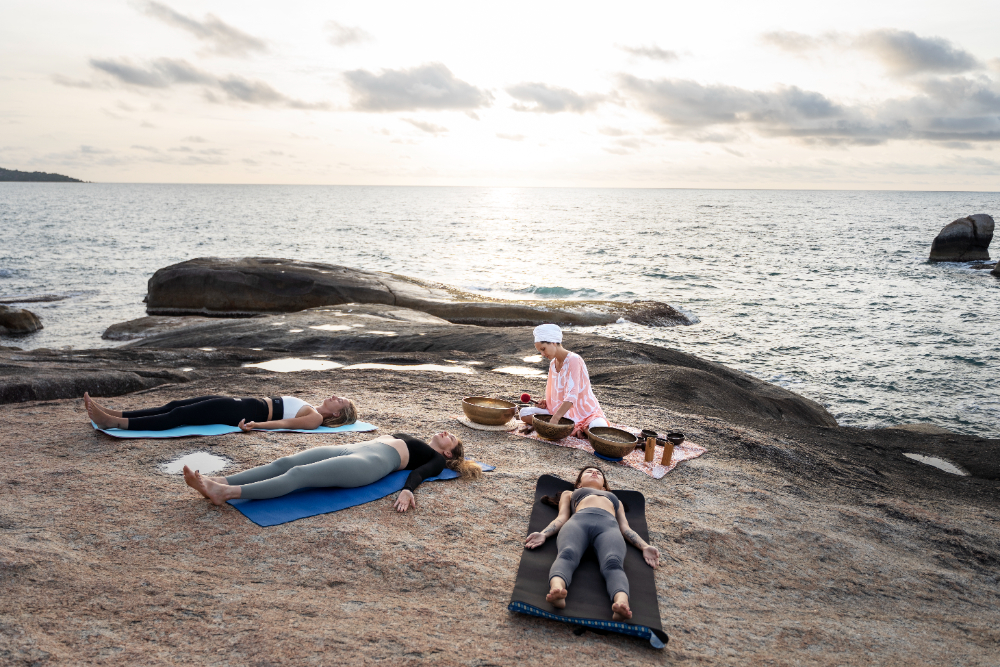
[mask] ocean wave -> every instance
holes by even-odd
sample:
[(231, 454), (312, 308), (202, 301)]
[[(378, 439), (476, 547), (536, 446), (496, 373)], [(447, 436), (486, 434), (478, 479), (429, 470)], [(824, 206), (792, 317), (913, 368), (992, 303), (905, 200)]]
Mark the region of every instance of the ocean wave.
[(588, 288), (569, 288), (558, 286), (530, 286), (509, 291), (519, 294), (529, 294), (543, 298), (578, 298), (587, 299), (604, 298), (604, 293), (600, 291)]

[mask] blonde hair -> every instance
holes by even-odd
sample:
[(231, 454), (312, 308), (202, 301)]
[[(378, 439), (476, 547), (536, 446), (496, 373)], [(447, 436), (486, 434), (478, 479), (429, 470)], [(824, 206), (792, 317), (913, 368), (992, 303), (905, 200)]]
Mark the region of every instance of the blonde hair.
[(341, 410), (339, 414), (325, 418), (322, 423), (322, 426), (333, 427), (356, 423), (358, 418), (357, 409), (353, 401), (347, 399), (348, 405)]
[(446, 460), (446, 466), (454, 471), (459, 473), (463, 479), (479, 479), (482, 475), (482, 469), (480, 465), (474, 462), (466, 460), (464, 454), (464, 447), (461, 439), (455, 436), (457, 442), (456, 446), (452, 449), (452, 458)]

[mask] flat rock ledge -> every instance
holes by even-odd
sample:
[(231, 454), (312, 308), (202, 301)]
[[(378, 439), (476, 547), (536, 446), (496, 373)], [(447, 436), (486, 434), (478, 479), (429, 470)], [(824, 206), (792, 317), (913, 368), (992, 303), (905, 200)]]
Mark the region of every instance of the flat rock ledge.
[(274, 258), (219, 258), (207, 257), (189, 260), (157, 270), (148, 282), (147, 311), (149, 315), (197, 315), (241, 317), (263, 313), (294, 312), (316, 307), (352, 303), (392, 305), (425, 312), (453, 323), (486, 326), (529, 326), (549, 322), (568, 325), (591, 326), (613, 323), (623, 319), (638, 324), (654, 326), (690, 325), (697, 321), (670, 305), (654, 301), (621, 302), (601, 300), (579, 301), (557, 300), (502, 300), (466, 292), (445, 285), (384, 272), (368, 271), (335, 265)]

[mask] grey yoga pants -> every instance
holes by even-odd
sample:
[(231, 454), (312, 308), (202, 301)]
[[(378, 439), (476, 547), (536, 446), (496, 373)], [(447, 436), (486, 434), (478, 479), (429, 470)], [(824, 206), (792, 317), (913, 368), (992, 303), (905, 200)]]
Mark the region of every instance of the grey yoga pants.
[(397, 470), (401, 462), (399, 454), (393, 447), (383, 442), (373, 440), (342, 446), (328, 446), (311, 448), (290, 456), (280, 458), (268, 464), (226, 477), (227, 484), (241, 486), (241, 499), (264, 499), (282, 496), (298, 489), (309, 487), (358, 487), (370, 484)]
[(613, 600), (616, 593), (623, 592), (629, 594), (629, 584), (623, 566), (627, 548), (617, 521), (611, 513), (599, 508), (585, 508), (576, 512), (560, 529), (557, 539), (558, 556), (550, 568), (549, 580), (557, 576), (563, 579), (568, 587), (583, 555), (592, 542), (597, 555), (602, 575), (604, 576), (609, 597)]

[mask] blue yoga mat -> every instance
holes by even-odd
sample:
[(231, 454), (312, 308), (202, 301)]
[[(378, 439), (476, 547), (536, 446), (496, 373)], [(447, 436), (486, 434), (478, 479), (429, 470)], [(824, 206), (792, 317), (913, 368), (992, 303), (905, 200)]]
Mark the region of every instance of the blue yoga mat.
[[(301, 489), (281, 497), (261, 500), (235, 499), (228, 502), (250, 520), (262, 527), (273, 526), (316, 515), (333, 512), (377, 500), (402, 490), (410, 471), (403, 470), (394, 472), (378, 481), (363, 487), (351, 488), (330, 487)], [(446, 467), (440, 475), (424, 480), (428, 482), (455, 479), (460, 474)], [(495, 466), (480, 464), (485, 472), (495, 470)]]
[[(241, 432), (240, 427), (218, 424), (195, 426), (184, 426), (166, 430), (154, 431), (114, 429), (101, 429), (92, 422), (93, 428), (116, 438), (172, 438), (194, 436), (213, 436)], [(266, 432), (293, 432), (311, 434), (329, 434), (347, 432), (362, 432), (373, 431), (378, 428), (371, 424), (363, 422), (354, 422), (356, 423), (335, 427), (329, 427), (321, 426), (315, 429), (254, 429)]]

